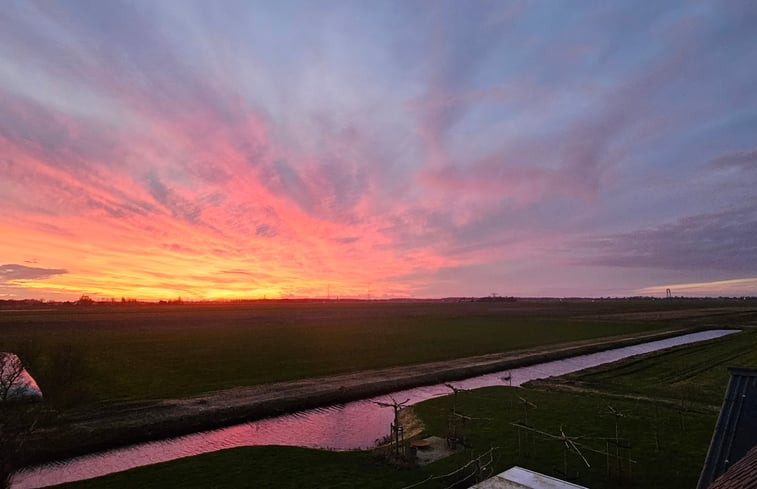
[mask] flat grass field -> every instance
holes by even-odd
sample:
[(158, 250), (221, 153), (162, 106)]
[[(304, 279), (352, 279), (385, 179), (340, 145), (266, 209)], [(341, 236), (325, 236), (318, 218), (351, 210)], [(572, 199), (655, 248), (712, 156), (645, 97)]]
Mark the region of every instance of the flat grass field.
[[(297, 488), (303, 487), (336, 488), (358, 487), (382, 489), (401, 488), (437, 475), (447, 474), (491, 447), (498, 447), (491, 473), (497, 473), (517, 464), (562, 479), (566, 454), (562, 442), (537, 435), (527, 440), (521, 431), (522, 449), (518, 445), (518, 431), (509, 423), (524, 421), (527, 413), (529, 424), (542, 431), (557, 434), (563, 429), (567, 435), (581, 437), (576, 440), (591, 467), (586, 467), (576, 455), (567, 452), (568, 476), (577, 483), (596, 489), (621, 487), (658, 489), (695, 487), (718, 414), (716, 408), (686, 403), (683, 410), (678, 403), (679, 391), (658, 384), (694, 382), (703, 393), (704, 403), (721, 404), (727, 381), (727, 365), (757, 366), (757, 331), (752, 327), (739, 334), (683, 348), (666, 351), (568, 376), (571, 381), (583, 380), (600, 391), (571, 392), (550, 389), (550, 383), (535, 382), (523, 388), (493, 387), (459, 393), (456, 403), (457, 410), (472, 418), (465, 431), (470, 447), (448, 458), (420, 468), (396, 468), (373, 452), (331, 452), (285, 447), (253, 447), (228, 450), (146, 467), (87, 481), (60, 486), (69, 489), (113, 489), (129, 487), (158, 488), (162, 487)], [(412, 408), (425, 427), (421, 436), (446, 436), (452, 395), (420, 403)], [(618, 462), (610, 457), (610, 473), (608, 478), (608, 457), (593, 450), (615, 452), (606, 439), (614, 437), (616, 418), (610, 414), (610, 407), (623, 414), (618, 423), (619, 436), (631, 446), (626, 455), (637, 463), (621, 462), (622, 480), (618, 478)], [(429, 481), (416, 487), (422, 489), (447, 488), (456, 478)], [(524, 411), (521, 396), (537, 406)], [(693, 366), (693, 375), (686, 375), (688, 364)]]
[[(701, 300), (611, 300), (603, 301), (436, 302), (329, 302), (263, 301), (254, 303), (213, 305), (101, 304), (90, 306), (60, 305), (28, 310), (0, 310), (0, 350), (19, 353), (51, 404), (94, 406), (141, 402), (192, 395), (218, 389), (462, 357), (572, 341), (680, 327), (703, 321), (716, 321), (724, 312), (712, 308), (756, 306), (754, 301)], [(702, 317), (677, 319), (676, 310), (703, 309)]]
[(641, 395), (680, 401), (685, 405), (690, 403), (705, 404), (720, 406), (729, 377), (727, 366), (757, 366), (757, 330), (747, 330), (736, 335), (724, 337), (705, 343), (692, 345), (639, 358), (631, 358), (611, 365), (601, 366), (567, 375), (561, 378), (561, 383), (569, 386), (621, 394), (628, 396)]
[[(464, 414), (481, 420), (470, 421), (467, 436), (471, 447), (425, 467), (415, 468), (397, 468), (382, 460), (380, 456), (371, 452), (333, 452), (287, 447), (248, 447), (227, 450), (145, 467), (86, 481), (58, 486), (62, 489), (99, 489), (184, 487), (189, 488), (352, 488), (399, 489), (432, 476), (450, 473), (490, 447), (498, 447), (491, 473), (498, 473), (516, 464), (562, 479), (564, 457), (562, 442), (538, 436), (522, 441), (528, 452), (519, 450), (517, 430), (509, 423), (523, 420), (519, 395), (538, 406), (528, 412), (530, 424), (546, 432), (559, 434), (561, 428), (570, 436), (582, 436), (578, 443), (603, 451), (607, 448), (605, 440), (589, 439), (614, 436), (614, 417), (604, 415), (608, 404), (629, 415), (620, 422), (620, 436), (630, 438), (632, 447), (630, 456), (638, 462), (631, 467), (632, 477), (622, 482), (606, 478), (606, 456), (586, 450), (582, 452), (592, 467), (588, 469), (577, 456), (568, 453), (568, 473), (577, 483), (596, 489), (623, 487), (668, 489), (695, 487), (715, 422), (715, 412), (687, 414), (682, 429), (676, 408), (662, 406), (657, 409), (661, 447), (657, 451), (653, 429), (654, 405), (627, 400), (609, 399), (602, 396), (536, 391), (504, 387), (491, 387), (459, 394), (456, 408)], [(426, 435), (446, 436), (450, 396), (426, 401), (413, 408), (424, 423)], [(449, 487), (456, 479), (435, 480), (421, 485), (420, 489), (439, 489)], [(613, 475), (617, 473), (616, 464), (612, 461)]]

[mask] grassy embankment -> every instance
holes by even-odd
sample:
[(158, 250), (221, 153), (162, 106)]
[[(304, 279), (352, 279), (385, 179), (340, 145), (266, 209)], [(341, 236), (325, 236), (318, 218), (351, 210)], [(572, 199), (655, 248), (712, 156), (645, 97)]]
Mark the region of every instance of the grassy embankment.
[(757, 331), (752, 327), (737, 335), (724, 337), (704, 343), (681, 347), (669, 351), (653, 353), (640, 358), (632, 358), (615, 363), (567, 375), (555, 380), (547, 379), (531, 383), (533, 387), (540, 388), (597, 391), (629, 397), (648, 397), (701, 408), (720, 407), (729, 376), (727, 366), (757, 366)]
[(312, 304), (269, 302), (247, 305), (212, 305), (57, 307), (42, 311), (0, 311), (0, 350), (20, 353), (51, 404), (92, 407), (188, 396), (218, 389), (462, 357), (572, 341), (657, 330), (681, 324), (675, 320), (655, 321), (653, 317), (623, 320), (602, 315), (664, 309), (725, 306), (719, 301), (654, 301), (552, 302), (478, 303), (341, 303)]
[[(563, 443), (535, 436), (529, 444), (522, 438), (528, 453), (519, 451), (516, 429), (508, 423), (521, 420), (524, 415), (517, 396), (523, 396), (536, 405), (528, 414), (530, 424), (550, 433), (558, 433), (561, 428), (569, 435), (581, 435), (585, 437), (608, 437), (614, 434), (613, 417), (600, 415), (607, 410), (606, 403), (632, 416), (621, 421), (620, 435), (631, 438), (632, 449), (629, 455), (639, 462), (632, 467), (633, 475), (627, 487), (647, 488), (691, 487), (695, 484), (714, 422), (714, 413), (690, 414), (685, 421), (685, 429), (681, 430), (677, 410), (667, 407), (658, 408), (659, 435), (662, 440), (660, 452), (656, 450), (654, 433), (650, 431), (649, 407), (633, 401), (609, 400), (601, 396), (531, 391), (525, 393), (520, 389), (503, 387), (482, 389), (458, 396), (459, 411), (475, 418), (487, 418), (470, 422), (467, 437), (473, 447), (423, 468), (397, 469), (383, 462), (372, 453), (341, 453), (282, 447), (253, 447), (228, 450), (146, 467), (87, 481), (61, 486), (70, 489), (80, 489), (140, 487), (146, 488), (179, 487), (193, 488), (210, 487), (240, 488), (245, 487), (339, 488), (343, 487), (398, 488), (424, 480), (430, 475), (447, 474), (493, 445), (498, 447), (492, 472), (496, 473), (516, 464), (563, 478)], [(583, 452), (592, 466), (590, 470), (572, 453), (568, 453), (568, 471), (578, 482), (594, 489), (618, 487), (618, 480), (606, 480), (606, 458), (583, 448)], [(416, 407), (416, 412), (426, 425), (426, 434), (445, 435), (450, 399), (441, 398), (425, 402)], [(421, 488), (445, 488), (457, 479), (426, 482)], [(579, 443), (603, 450), (607, 448), (603, 440), (580, 439)], [(612, 461), (612, 471), (618, 470)]]
[[(383, 463), (371, 453), (339, 453), (280, 447), (259, 447), (235, 449), (152, 466), (65, 486), (72, 489), (136, 487), (337, 487), (399, 488), (432, 475), (447, 473), (491, 446), (500, 447), (493, 471), (498, 472), (516, 464), (561, 477), (565, 453), (561, 442), (536, 436), (519, 450), (517, 431), (510, 423), (523, 420), (525, 413), (518, 396), (524, 397), (538, 406), (528, 410), (529, 423), (545, 432), (558, 433), (561, 428), (569, 435), (583, 437), (577, 440), (592, 468), (588, 468), (574, 455), (568, 452), (568, 473), (581, 484), (597, 489), (622, 486), (640, 488), (694, 487), (716, 420), (716, 410), (706, 405), (719, 405), (727, 382), (727, 365), (757, 366), (757, 331), (750, 331), (703, 344), (652, 355), (571, 375), (567, 379), (578, 386), (600, 389), (605, 392), (568, 392), (550, 389), (550, 383), (535, 382), (535, 389), (487, 388), (460, 394), (457, 401), (458, 410), (475, 419), (468, 426), (467, 437), (473, 448), (423, 468), (398, 469)], [(620, 436), (630, 442), (629, 456), (639, 463), (630, 465), (633, 474), (622, 481), (617, 480), (618, 463), (610, 459), (611, 478), (607, 478), (607, 457), (584, 448), (589, 446), (604, 452), (608, 447), (605, 437), (615, 436), (615, 418), (609, 414), (608, 405), (625, 414), (618, 423)], [(447, 397), (424, 402), (413, 409), (426, 425), (424, 435), (445, 435), (451, 399)], [(420, 488), (446, 487), (451, 480), (429, 482)], [(697, 393), (698, 404), (691, 403), (693, 393)], [(683, 397), (686, 401), (682, 410), (678, 402)], [(620, 466), (627, 475), (628, 463)], [(641, 401), (638, 397), (654, 398)]]

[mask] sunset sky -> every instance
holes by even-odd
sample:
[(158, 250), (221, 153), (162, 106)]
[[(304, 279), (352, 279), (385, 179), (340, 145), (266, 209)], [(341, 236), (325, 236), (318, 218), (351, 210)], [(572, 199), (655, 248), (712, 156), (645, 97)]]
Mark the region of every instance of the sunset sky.
[(72, 299), (84, 294), (97, 298), (196, 299), (279, 297), (433, 297), (486, 295), (551, 296), (614, 296), (643, 294), (722, 295), (757, 294), (757, 1), (694, 2), (272, 1), (4, 1), (0, 13), (0, 298)]

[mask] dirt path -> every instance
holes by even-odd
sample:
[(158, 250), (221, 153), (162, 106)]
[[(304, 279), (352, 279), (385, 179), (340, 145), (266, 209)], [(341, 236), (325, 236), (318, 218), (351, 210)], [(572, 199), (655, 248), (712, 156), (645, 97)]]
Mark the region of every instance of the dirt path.
[(36, 439), (29, 440), (33, 450), (29, 462), (37, 463), (135, 443), (191, 433), (301, 410), (361, 399), (419, 386), (457, 380), (493, 372), (670, 337), (705, 329), (701, 327), (591, 340), (453, 360), (366, 371), (328, 377), (314, 378), (223, 390), (183, 399), (166, 400), (143, 406), (90, 412), (80, 416), (59, 419), (57, 427), (39, 433)]

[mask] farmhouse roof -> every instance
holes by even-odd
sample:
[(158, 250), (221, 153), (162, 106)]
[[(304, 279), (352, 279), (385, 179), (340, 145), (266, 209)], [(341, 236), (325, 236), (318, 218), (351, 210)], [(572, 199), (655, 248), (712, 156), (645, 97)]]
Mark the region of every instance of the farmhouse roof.
[(755, 446), (745, 456), (735, 463), (711, 484), (708, 489), (757, 489), (757, 446)]
[[(732, 467), (736, 469), (736, 465), (757, 444), (757, 368), (735, 368), (729, 368), (730, 378), (728, 386), (697, 488), (702, 489), (708, 488), (717, 479)], [(720, 485), (721, 488), (757, 488), (757, 481), (753, 480), (752, 485)], [(757, 455), (750, 453), (750, 458), (745, 460), (745, 464), (749, 464), (754, 457), (756, 463), (750, 467), (757, 467)]]

